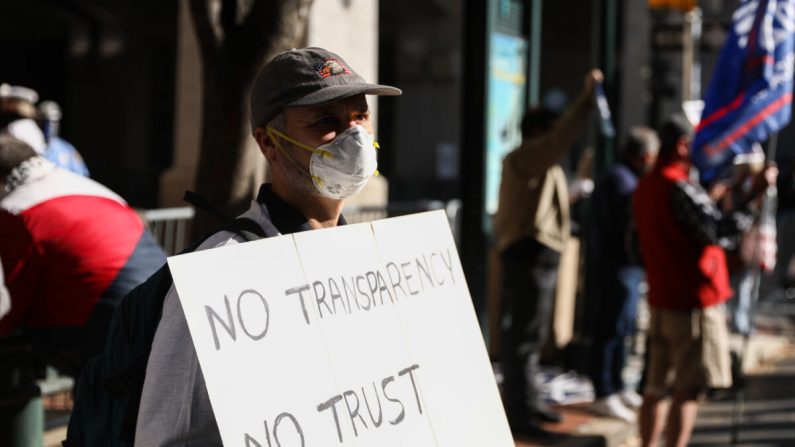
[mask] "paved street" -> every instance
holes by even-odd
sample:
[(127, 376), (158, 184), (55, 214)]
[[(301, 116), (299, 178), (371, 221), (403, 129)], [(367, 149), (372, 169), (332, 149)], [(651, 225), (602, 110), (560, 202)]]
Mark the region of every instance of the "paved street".
[[(794, 447), (795, 441), (795, 304), (779, 292), (767, 296), (758, 308), (755, 320), (756, 334), (752, 338), (746, 354), (745, 368), (749, 373), (742, 421), (739, 425), (737, 446), (748, 447)], [(517, 439), (517, 447), (565, 446), (572, 447), (637, 447), (639, 443), (637, 426), (613, 419), (592, 416), (587, 410), (587, 403), (560, 407), (566, 418), (562, 425), (547, 424), (546, 428), (557, 435), (545, 442)], [(727, 391), (705, 402), (700, 413), (691, 443), (692, 447), (722, 447), (731, 445), (732, 435), (732, 421), (735, 405), (734, 393)], [(630, 367), (639, 368), (637, 353), (630, 361)], [(742, 340), (736, 337), (731, 341), (735, 349), (739, 349)]]
[[(742, 420), (739, 426), (737, 446), (749, 446), (789, 447), (795, 445), (795, 353), (790, 352), (788, 358), (764, 368), (748, 378), (746, 395)], [(734, 395), (726, 395), (722, 400), (707, 403), (700, 414), (691, 444), (692, 447), (724, 446), (731, 445), (732, 417), (735, 407)]]

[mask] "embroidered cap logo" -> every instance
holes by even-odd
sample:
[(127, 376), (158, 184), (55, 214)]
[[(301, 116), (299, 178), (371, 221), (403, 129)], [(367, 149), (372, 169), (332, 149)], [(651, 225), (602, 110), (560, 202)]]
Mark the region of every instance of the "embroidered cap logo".
[(314, 67), (318, 74), (322, 78), (327, 78), (327, 77), (345, 74), (351, 74), (351, 71), (342, 63), (338, 60), (334, 59), (328, 59), (321, 64), (319, 63)]

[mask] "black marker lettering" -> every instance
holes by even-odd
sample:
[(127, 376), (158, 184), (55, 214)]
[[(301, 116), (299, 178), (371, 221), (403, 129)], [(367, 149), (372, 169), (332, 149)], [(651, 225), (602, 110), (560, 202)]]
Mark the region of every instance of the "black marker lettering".
[[(326, 308), (330, 314), (335, 314), (325, 301), (326, 295), (325, 287), (321, 281), (316, 281), (312, 284), (315, 297), (317, 304), (318, 311), (320, 318), (324, 318), (323, 317), (321, 305), (322, 303)], [(317, 292), (319, 288), (321, 293)]]
[(412, 372), (420, 367), (417, 363), (411, 366), (402, 370), (397, 375), (402, 376), (407, 373), (410, 377), (414, 392), (420, 414), (422, 414), (422, 410), (416, 384), (415, 379)]
[[(367, 295), (366, 288), (362, 288), (362, 282), (366, 282), (364, 276), (360, 275), (356, 277), (356, 286), (360, 295), (362, 295), (367, 298), (366, 302), (367, 306), (361, 305), (359, 306), (366, 311), (370, 309), (371, 305), (369, 295)], [(358, 302), (358, 295), (357, 300)]]
[(305, 304), (303, 292), (309, 290), (309, 285), (305, 283), (305, 285), (294, 287), (286, 290), (284, 294), (288, 296), (297, 293), (299, 294), (302, 311), (306, 322), (309, 326), (309, 319), (307, 309)]
[(406, 270), (406, 267), (410, 266), (410, 262), (403, 262), (405, 263), (401, 263), (401, 267), (403, 274), (406, 279), (407, 286), (411, 295), (416, 295), (420, 292), (417, 290), (412, 290), (411, 283), (410, 281), (413, 276), (409, 274)]
[(377, 281), (379, 293), (382, 302), (383, 304), (384, 299), (383, 295), (385, 291), (389, 298), (390, 302), (394, 304), (394, 299), (391, 292), (390, 292), (385, 279), (383, 275), (380, 270), (376, 272), (377, 276)]
[(344, 277), (340, 277), (343, 285), (343, 289), (345, 293), (346, 300), (348, 301), (348, 308), (352, 309), (350, 305), (350, 297), (353, 296), (354, 298), (354, 302), (359, 310), (361, 310), (361, 307), (358, 301), (356, 291), (354, 287), (354, 280), (352, 276), (349, 284)]
[[(245, 445), (245, 447), (264, 447), (246, 432), (244, 435)], [(270, 447), (271, 445), (269, 437), (269, 433), (268, 436), (268, 442), (267, 446)], [(267, 421), (265, 424), (266, 429), (266, 433), (268, 432)]]
[[(376, 306), (375, 294), (378, 290), (378, 286), (377, 277), (375, 273), (369, 270), (366, 274), (367, 282), (369, 287), (370, 293), (373, 299), (373, 305)], [(381, 297), (381, 303), (383, 306), (383, 297)]]
[(318, 405), (317, 410), (318, 412), (322, 412), (331, 407), (333, 414), (334, 420), (338, 434), (339, 442), (342, 443), (343, 439), (337, 411), (336, 404), (342, 399), (342, 395), (337, 395), (324, 402)]
[(444, 284), (444, 278), (437, 275), (436, 271), (434, 267), (434, 261), (435, 257), (441, 257), (435, 252), (430, 254), (430, 267), (433, 277), (437, 278), (441, 278), (442, 279), (437, 279), (437, 284), (441, 286), (442, 285)]
[(339, 300), (341, 304), (343, 309), (346, 313), (350, 314), (350, 308), (345, 306), (345, 302), (342, 298), (342, 295), (340, 294), (340, 290), (336, 282), (333, 278), (329, 278), (328, 282), (329, 290), (330, 297), (332, 302), (332, 306), (334, 310), (334, 313), (336, 313), (336, 301)]
[(395, 380), (393, 375), (382, 380), (382, 390), (385, 397), (388, 401), (394, 402), (401, 406), (401, 410), (397, 417), (393, 420), (389, 421), (391, 425), (396, 425), (400, 423), (405, 417), (405, 407), (399, 399), (391, 398), (387, 393), (387, 385)]
[[(401, 276), (400, 271), (395, 263), (391, 262), (386, 265), (387, 274), (390, 280), (392, 288), (395, 292), (395, 298), (397, 298), (397, 292), (398, 288), (403, 294), (405, 298), (407, 295), (401, 284)], [(396, 280), (392, 273), (393, 269), (397, 277)]]
[(267, 446), (269, 447), (273, 446), (272, 445), (270, 437), (270, 431), (267, 420), (265, 420), (264, 423), (265, 430), (266, 436)]
[[(263, 338), (267, 334), (269, 326), (269, 307), (267, 302), (261, 294), (254, 290), (250, 289), (244, 291), (239, 295), (237, 305), (238, 318), (242, 329), (252, 340), (258, 340)], [(241, 310), (241, 304), (245, 295), (254, 295), (258, 297), (263, 306), (265, 314), (265, 320), (264, 327), (259, 334), (252, 334), (246, 326), (243, 318), (243, 314)]]
[[(428, 282), (432, 288), (434, 286), (433, 281), (428, 268), (427, 264), (427, 260), (424, 254), (422, 259), (424, 264), (424, 266), (419, 257), (415, 259), (415, 263), (417, 267), (418, 272), (424, 273), (424, 274), (428, 281)], [(425, 283), (423, 280), (423, 275), (418, 274), (420, 280), (420, 284), (424, 292), (425, 289)]]
[(373, 382), (374, 395), (375, 395), (378, 406), (378, 419), (376, 420), (373, 416), (369, 402), (364, 387), (361, 388), (364, 400), (367, 407), (368, 412), (371, 421), (376, 428), (380, 427), (383, 421), (383, 413), (379, 395), (377, 391), (375, 382)]
[[(359, 413), (359, 408), (360, 404), (357, 396), (354, 391), (344, 391), (343, 394), (344, 400), (350, 417), (351, 423), (353, 427), (355, 435), (358, 437), (358, 432), (356, 426), (355, 420), (354, 418), (358, 416), (365, 428), (368, 428), (364, 419)], [(356, 403), (355, 408), (352, 409), (348, 398), (349, 395), (354, 397)]]
[(293, 425), (297, 433), (300, 438), (301, 442), (300, 446), (303, 447), (305, 443), (303, 432), (295, 417), (289, 413), (285, 412), (278, 415), (274, 423), (273, 434), (274, 432), (274, 438), (278, 447), (281, 447), (281, 444), (279, 440), (279, 433), (278, 429), (281, 422), (284, 418), (288, 418)]
[(216, 319), (223, 327), (231, 337), (234, 342), (236, 339), (236, 331), (233, 320), (229, 300), (225, 294), (224, 299), (227, 315), (227, 323), (225, 323), (217, 313), (209, 306), (205, 305), (206, 313), (211, 327), (216, 349), (216, 350), (220, 350), (220, 344), (215, 323)]
[[(262, 447), (262, 445), (247, 433), (245, 433), (245, 442), (246, 447)], [(266, 435), (267, 447), (271, 447), (272, 446), (270, 438), (270, 433), (267, 419), (264, 422), (265, 433)]]
[(453, 271), (452, 255), (449, 249), (447, 251), (447, 257), (446, 261), (443, 254), (441, 254), (441, 257), (445, 266), (448, 270), (450, 272), (450, 276), (453, 283), (455, 283), (455, 279)]

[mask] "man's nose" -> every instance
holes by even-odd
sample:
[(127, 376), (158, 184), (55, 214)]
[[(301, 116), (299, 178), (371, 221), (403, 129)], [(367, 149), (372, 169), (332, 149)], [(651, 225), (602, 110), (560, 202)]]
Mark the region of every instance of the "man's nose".
[(359, 123), (358, 117), (362, 116), (360, 112), (353, 112), (355, 113), (351, 113), (348, 119), (347, 123), (347, 127), (350, 128), (355, 126), (359, 124)]
[(341, 133), (359, 124), (354, 115), (351, 117), (346, 119), (342, 121), (342, 124), (340, 129), (338, 129), (338, 133)]

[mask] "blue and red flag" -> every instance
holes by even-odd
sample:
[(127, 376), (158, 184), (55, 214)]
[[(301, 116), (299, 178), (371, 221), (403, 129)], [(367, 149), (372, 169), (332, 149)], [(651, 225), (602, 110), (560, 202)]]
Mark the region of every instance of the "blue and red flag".
[(752, 143), (766, 140), (770, 134), (779, 130), (790, 121), (793, 85), (793, 72), (795, 61), (795, 0), (742, 0), (733, 17), (732, 28), (718, 60), (706, 98), (701, 120), (696, 129), (692, 155), (694, 165), (700, 170), (702, 182), (708, 182), (716, 178), (731, 162), (736, 154), (751, 152)]

